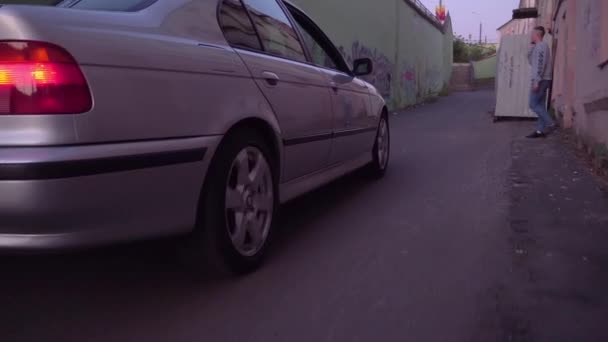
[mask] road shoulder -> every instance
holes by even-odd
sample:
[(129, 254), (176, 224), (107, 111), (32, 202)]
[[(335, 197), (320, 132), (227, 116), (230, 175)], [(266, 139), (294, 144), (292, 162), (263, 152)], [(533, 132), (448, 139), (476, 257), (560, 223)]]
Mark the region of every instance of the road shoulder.
[(608, 328), (606, 324), (608, 295), (605, 290), (608, 285), (608, 190), (583, 161), (577, 157), (574, 150), (563, 143), (564, 135), (556, 135), (544, 140), (514, 140), (512, 147), (512, 166), (510, 172), (510, 197), (511, 203), (509, 217), (511, 232), (510, 244), (513, 263), (513, 270), (509, 288), (512, 311), (509, 318), (512, 322), (511, 341), (608, 341)]

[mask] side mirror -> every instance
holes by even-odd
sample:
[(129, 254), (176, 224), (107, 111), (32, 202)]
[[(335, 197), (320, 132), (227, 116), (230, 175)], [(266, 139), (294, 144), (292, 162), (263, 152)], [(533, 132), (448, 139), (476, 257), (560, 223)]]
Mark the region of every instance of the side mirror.
[(373, 63), (371, 59), (367, 58), (362, 58), (354, 61), (353, 66), (353, 72), (355, 76), (363, 76), (370, 75), (373, 71)]

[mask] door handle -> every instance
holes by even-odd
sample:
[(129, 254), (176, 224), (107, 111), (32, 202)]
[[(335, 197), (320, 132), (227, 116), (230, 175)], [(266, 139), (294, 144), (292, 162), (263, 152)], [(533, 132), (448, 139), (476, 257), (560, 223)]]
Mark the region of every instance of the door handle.
[(263, 71), (265, 72), (262, 72), (262, 76), (270, 86), (276, 86), (278, 83), (280, 79), (278, 75), (275, 73), (267, 71)]
[(329, 84), (332, 89), (334, 92), (338, 92), (338, 86), (336, 82), (330, 82), (330, 84)]

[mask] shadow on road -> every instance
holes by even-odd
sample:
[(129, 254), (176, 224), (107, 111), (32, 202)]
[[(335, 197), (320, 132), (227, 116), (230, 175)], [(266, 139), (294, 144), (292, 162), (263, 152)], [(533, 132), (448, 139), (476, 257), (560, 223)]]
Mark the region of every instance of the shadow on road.
[[(178, 241), (174, 239), (130, 244), (92, 250), (51, 255), (0, 256), (2, 274), (0, 282), (0, 331), (12, 341), (32, 340), (37, 331), (50, 331), (60, 335), (68, 334), (65, 327), (76, 324), (82, 325), (81, 329), (101, 329), (98, 320), (120, 322), (126, 326), (112, 328), (127, 333), (135, 328), (132, 324), (154, 320), (159, 313), (168, 314), (185, 306), (198, 305), (207, 305), (222, 298), (230, 297), (230, 293), (242, 287), (243, 282), (250, 284), (257, 282), (255, 275), (249, 279), (235, 278), (219, 280), (206, 275), (195, 274), (180, 262), (177, 251)], [(292, 202), (283, 207), (274, 241), (268, 257), (284, 261), (301, 254), (299, 250), (308, 250), (307, 243), (318, 241), (319, 236), (325, 236), (317, 223), (329, 213), (355, 199), (373, 183), (357, 172)], [(273, 275), (273, 265), (270, 261), (262, 271)], [(106, 333), (100, 332), (96, 336), (101, 337)]]
[[(179, 245), (179, 239), (164, 240), (134, 243), (91, 250), (48, 255), (24, 255), (16, 256), (6, 255), (0, 256), (2, 267), (2, 280), (0, 290), (6, 294), (11, 287), (13, 292), (45, 290), (52, 292), (54, 287), (64, 292), (71, 288), (86, 288), (92, 296), (96, 296), (95, 291), (106, 291), (113, 288), (123, 291), (132, 290), (138, 292), (143, 288), (173, 288), (182, 290), (189, 287), (199, 289), (213, 285), (218, 282), (207, 275), (195, 276), (179, 261), (177, 250)], [(369, 182), (357, 172), (287, 204), (282, 209), (278, 227), (269, 257), (278, 257), (298, 239), (314, 233), (316, 221), (364, 189)]]

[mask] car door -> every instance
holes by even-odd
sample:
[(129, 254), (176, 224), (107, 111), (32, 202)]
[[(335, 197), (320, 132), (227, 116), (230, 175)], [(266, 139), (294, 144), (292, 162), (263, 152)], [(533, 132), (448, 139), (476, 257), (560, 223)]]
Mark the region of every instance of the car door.
[[(331, 97), (323, 74), (309, 63), (299, 38), (282, 6), (275, 0), (224, 0), (220, 12), (220, 19), (225, 35), (242, 58), (259, 87), (277, 115), (281, 130), (284, 145), (283, 182), (298, 178), (322, 169), (328, 166), (333, 126), (333, 120), (331, 108)], [(250, 32), (232, 37), (238, 30)]]
[(332, 149), (330, 156), (330, 164), (336, 164), (353, 159), (364, 153), (371, 151), (376, 133), (377, 114), (371, 113), (370, 95), (367, 83), (353, 76), (349, 67), (344, 60), (339, 51), (328, 38), (309, 17), (293, 6), (287, 5), (302, 36), (305, 47), (311, 56), (313, 62), (323, 74), (329, 87), (332, 98), (332, 108), (334, 116), (333, 138)]

